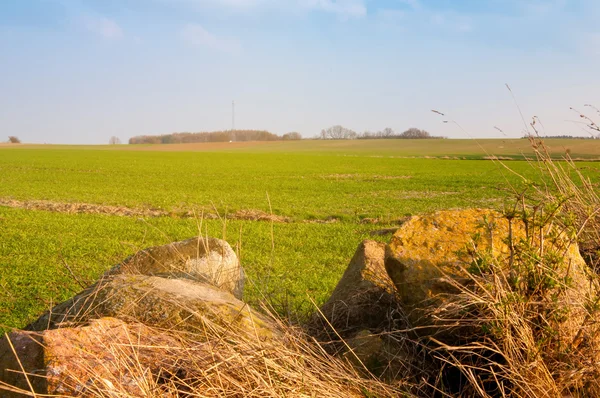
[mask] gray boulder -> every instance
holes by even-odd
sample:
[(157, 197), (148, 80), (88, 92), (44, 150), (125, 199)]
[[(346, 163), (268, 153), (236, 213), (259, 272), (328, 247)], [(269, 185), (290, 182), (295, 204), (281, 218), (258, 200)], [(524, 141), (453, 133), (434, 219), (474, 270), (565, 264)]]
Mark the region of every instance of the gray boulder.
[(94, 319), (112, 317), (139, 322), (148, 325), (173, 330), (180, 330), (192, 332), (202, 332), (206, 327), (227, 329), (232, 328), (238, 333), (248, 333), (263, 338), (273, 338), (273, 326), (271, 321), (229, 293), (218, 289), (210, 285), (186, 279), (172, 279), (155, 276), (122, 274), (106, 277), (95, 285), (89, 287), (71, 299), (56, 306), (27, 327), (27, 330), (40, 331), (84, 324)]
[(109, 275), (120, 274), (134, 274), (149, 275), (181, 279), (187, 279), (210, 284), (220, 289), (230, 292), (238, 299), (242, 299), (244, 283), (244, 272), (235, 253), (227, 242), (221, 239), (196, 237), (162, 246), (148, 248), (139, 252), (128, 258), (108, 272)]

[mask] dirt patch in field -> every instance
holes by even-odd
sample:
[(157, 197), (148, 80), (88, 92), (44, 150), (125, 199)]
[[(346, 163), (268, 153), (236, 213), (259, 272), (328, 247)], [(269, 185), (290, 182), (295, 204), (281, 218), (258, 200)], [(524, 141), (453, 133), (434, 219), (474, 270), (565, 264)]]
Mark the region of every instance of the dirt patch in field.
[(489, 155), (491, 156), (484, 156), (483, 159), (486, 160), (515, 160), (511, 157), (501, 156)]
[(245, 220), (256, 221), (270, 221), (274, 222), (287, 223), (292, 221), (292, 218), (287, 217), (268, 213), (258, 210), (240, 210), (226, 217), (229, 219)]
[(331, 216), (324, 219), (311, 219), (303, 220), (304, 223), (313, 224), (332, 224), (340, 222), (340, 219), (336, 217), (332, 216)]
[[(84, 213), (87, 214), (98, 214), (129, 217), (159, 217), (188, 218), (201, 217), (205, 219), (217, 219), (222, 218), (218, 215), (213, 213), (197, 213), (190, 210), (180, 210), (168, 211), (157, 209), (144, 209), (84, 203), (69, 203), (44, 200), (29, 200), (23, 201), (6, 198), (0, 198), (0, 206), (32, 210), (38, 210), (72, 214)], [(291, 218), (274, 214), (270, 214), (260, 210), (239, 210), (234, 213), (228, 214), (222, 217), (229, 219), (235, 220), (268, 221), (281, 223), (292, 222)]]
[(146, 209), (136, 209), (119, 206), (113, 206), (93, 204), (83, 203), (68, 203), (43, 200), (33, 200), (21, 201), (12, 199), (0, 198), (0, 205), (15, 208), (19, 208), (31, 210), (40, 210), (64, 213), (73, 214), (79, 213), (112, 215), (134, 217), (158, 217), (168, 215), (166, 212), (160, 210)]

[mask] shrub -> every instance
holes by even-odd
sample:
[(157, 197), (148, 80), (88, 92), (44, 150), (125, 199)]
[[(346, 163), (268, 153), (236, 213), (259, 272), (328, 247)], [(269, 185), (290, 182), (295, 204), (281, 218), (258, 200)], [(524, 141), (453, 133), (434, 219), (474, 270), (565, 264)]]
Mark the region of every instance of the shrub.
[(15, 136), (10, 136), (8, 137), (9, 143), (17, 144), (21, 143), (21, 142), (19, 138)]

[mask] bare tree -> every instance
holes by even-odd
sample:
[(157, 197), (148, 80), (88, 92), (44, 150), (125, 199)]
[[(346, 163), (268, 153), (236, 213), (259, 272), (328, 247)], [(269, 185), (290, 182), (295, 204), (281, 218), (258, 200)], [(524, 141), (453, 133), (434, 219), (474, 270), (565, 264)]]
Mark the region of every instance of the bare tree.
[(394, 130), (391, 128), (387, 127), (381, 132), (381, 136), (384, 137), (393, 137), (395, 134)]
[(291, 132), (287, 133), (282, 136), (282, 140), (301, 140), (302, 138), (301, 134), (297, 132)]
[(19, 138), (15, 136), (10, 136), (8, 137), (9, 143), (17, 144), (21, 143), (21, 142)]
[(357, 138), (357, 133), (350, 129), (348, 129), (340, 125), (336, 125), (321, 131), (321, 138), (326, 139), (353, 139)]
[(410, 128), (402, 133), (399, 137), (410, 139), (422, 139), (431, 138), (431, 136), (427, 131), (416, 128)]
[(116, 136), (112, 136), (109, 140), (109, 144), (112, 145), (117, 145), (121, 144), (121, 140), (117, 137)]

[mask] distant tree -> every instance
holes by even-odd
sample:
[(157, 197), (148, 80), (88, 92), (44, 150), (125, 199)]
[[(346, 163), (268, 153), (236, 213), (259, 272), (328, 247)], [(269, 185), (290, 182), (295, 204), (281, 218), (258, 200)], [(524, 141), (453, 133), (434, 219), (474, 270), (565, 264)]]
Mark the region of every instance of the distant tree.
[(386, 138), (393, 137), (395, 134), (394, 130), (391, 128), (387, 127), (381, 132), (381, 136)]
[(340, 125), (336, 125), (321, 131), (321, 139), (353, 139), (357, 138), (358, 134), (352, 130), (344, 127)]
[(216, 142), (243, 141), (276, 141), (284, 138), (264, 130), (228, 130), (226, 131), (202, 132), (177, 132), (168, 134), (153, 136), (148, 135), (136, 136), (129, 139), (129, 144), (162, 144), (185, 143)]
[(366, 131), (361, 134), (360, 134), (355, 138), (362, 139), (371, 139), (394, 138), (399, 138), (399, 137), (392, 128), (388, 127), (384, 129), (376, 132)]
[(291, 132), (287, 133), (282, 136), (282, 140), (301, 140), (302, 138), (302, 136), (297, 132)]
[(116, 136), (112, 136), (109, 140), (109, 144), (112, 145), (117, 145), (121, 144), (121, 140), (117, 137)]
[(423, 139), (432, 138), (430, 134), (427, 131), (416, 128), (410, 128), (402, 133), (400, 136), (401, 138), (412, 139)]
[(9, 143), (17, 144), (21, 143), (21, 142), (19, 138), (15, 136), (10, 136), (8, 137)]

